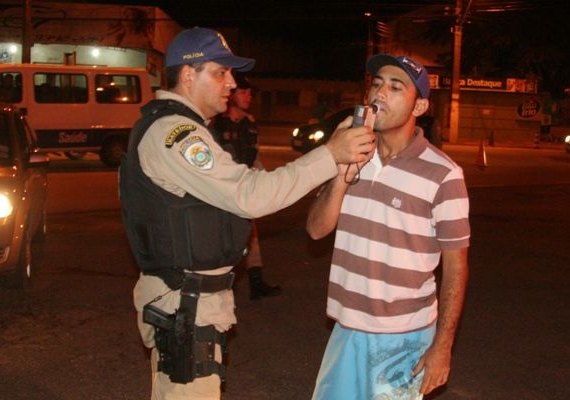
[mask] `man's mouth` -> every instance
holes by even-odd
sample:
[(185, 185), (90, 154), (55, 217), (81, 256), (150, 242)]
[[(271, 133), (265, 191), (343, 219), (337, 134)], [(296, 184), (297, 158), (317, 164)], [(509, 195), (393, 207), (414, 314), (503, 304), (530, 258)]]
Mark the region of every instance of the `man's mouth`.
[(386, 112), (387, 110), (387, 108), (385, 104), (380, 102), (374, 102), (374, 104), (377, 108), (377, 113), (381, 111)]

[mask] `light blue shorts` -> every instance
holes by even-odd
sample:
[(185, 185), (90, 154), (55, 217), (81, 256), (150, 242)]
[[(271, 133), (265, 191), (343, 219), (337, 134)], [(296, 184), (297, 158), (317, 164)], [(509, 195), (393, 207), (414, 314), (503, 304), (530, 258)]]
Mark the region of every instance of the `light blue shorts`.
[(400, 334), (373, 334), (344, 328), (336, 323), (324, 354), (312, 399), (317, 400), (419, 400), (423, 397), (419, 392), (423, 376), (423, 371), (413, 378), (412, 372), (420, 358), (431, 344), (435, 333), (435, 324), (422, 330)]

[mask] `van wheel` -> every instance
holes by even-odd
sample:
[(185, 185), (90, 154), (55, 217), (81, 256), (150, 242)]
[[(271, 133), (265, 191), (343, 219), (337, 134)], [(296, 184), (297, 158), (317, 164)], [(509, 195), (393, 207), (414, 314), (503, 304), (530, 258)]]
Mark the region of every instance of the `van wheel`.
[(84, 158), (86, 154), (86, 152), (76, 151), (68, 151), (63, 153), (65, 154), (65, 155), (68, 159), (73, 160), (80, 160)]
[(100, 158), (102, 162), (106, 165), (110, 167), (118, 167), (120, 164), (122, 155), (126, 153), (128, 142), (128, 136), (115, 136), (107, 139), (103, 144), (99, 153)]

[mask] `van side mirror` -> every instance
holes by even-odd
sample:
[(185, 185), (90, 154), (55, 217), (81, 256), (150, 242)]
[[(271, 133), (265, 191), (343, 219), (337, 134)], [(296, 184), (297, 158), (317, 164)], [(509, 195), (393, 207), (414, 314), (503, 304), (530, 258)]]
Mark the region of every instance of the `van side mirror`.
[(29, 161), (29, 165), (35, 167), (46, 167), (50, 164), (50, 160), (47, 154), (39, 153), (31, 153)]

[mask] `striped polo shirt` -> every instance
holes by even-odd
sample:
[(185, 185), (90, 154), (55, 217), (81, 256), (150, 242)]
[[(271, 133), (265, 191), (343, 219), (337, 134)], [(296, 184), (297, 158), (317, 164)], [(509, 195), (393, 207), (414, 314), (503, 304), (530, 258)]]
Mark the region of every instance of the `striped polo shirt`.
[(328, 289), (327, 314), (345, 327), (373, 333), (402, 333), (424, 328), (437, 319), (436, 283), (433, 272), (439, 262), (442, 249), (459, 249), (469, 246), (470, 228), (468, 219), (469, 205), (462, 169), (445, 154), (433, 146), (420, 134), (416, 134), (411, 143), (384, 167), (377, 153), (371, 161), (362, 168), (359, 182), (349, 188), (344, 198), (338, 222)]

